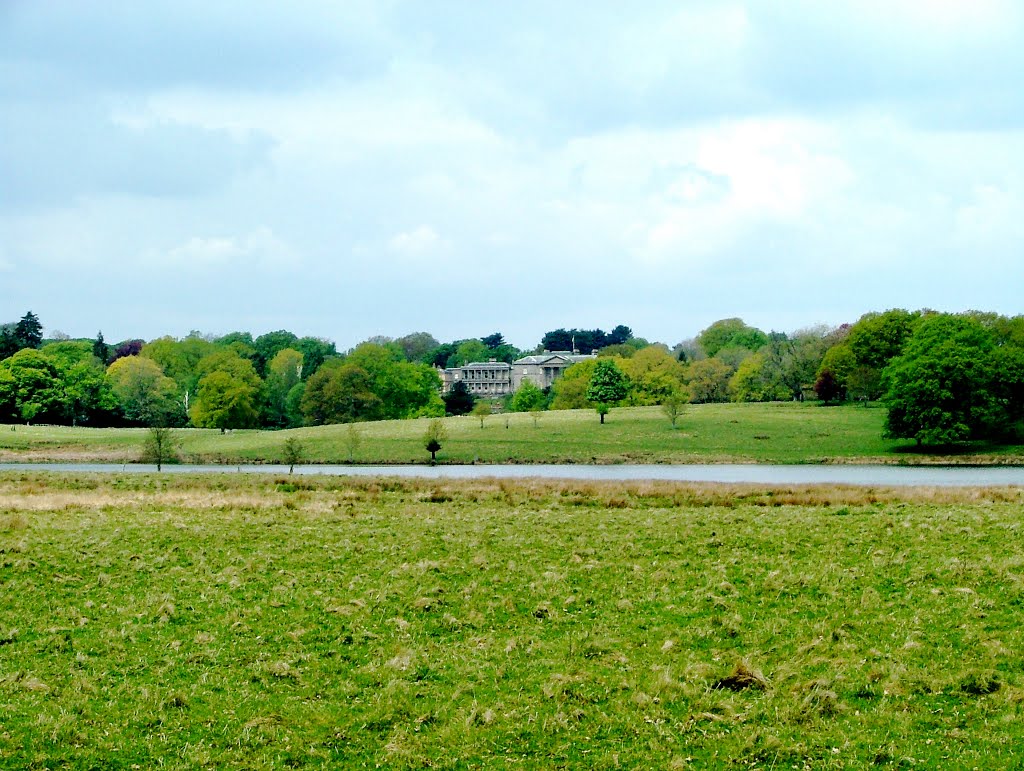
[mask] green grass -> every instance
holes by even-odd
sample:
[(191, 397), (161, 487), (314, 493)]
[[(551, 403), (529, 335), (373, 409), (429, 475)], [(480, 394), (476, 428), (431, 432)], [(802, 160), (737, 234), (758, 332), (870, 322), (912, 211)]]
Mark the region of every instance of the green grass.
[(0, 473), (0, 767), (6, 768), (647, 768), (1010, 768), (1024, 762), (1024, 628), (1024, 557), (1018, 549), (1022, 490), (760, 489), (647, 483), (432, 482), (387, 480), (24, 474)]
[[(946, 461), (973, 462), (1023, 462), (1022, 447), (970, 447), (953, 454), (923, 454), (911, 445), (881, 438), (885, 412), (882, 408), (844, 407), (823, 408), (812, 404), (776, 403), (772, 404), (718, 404), (689, 406), (674, 431), (658, 407), (613, 409), (604, 426), (592, 410), (543, 412), (536, 421), (528, 414), (493, 415), (485, 420), (483, 428), (472, 416), (445, 419), (448, 436), (437, 459), (444, 463), (709, 463), (724, 462), (805, 463), (870, 461), (904, 463)], [(349, 449), (350, 426), (339, 425), (281, 431), (220, 431), (191, 429), (177, 431), (182, 460), (201, 463), (283, 462), (285, 441), (292, 436), (302, 443), (306, 463), (422, 463), (430, 460), (422, 441), (427, 419), (355, 424), (360, 438), (356, 450)], [(16, 431), (0, 426), (0, 460), (74, 460), (132, 462), (139, 458), (145, 433), (143, 429), (97, 429), (18, 426)]]

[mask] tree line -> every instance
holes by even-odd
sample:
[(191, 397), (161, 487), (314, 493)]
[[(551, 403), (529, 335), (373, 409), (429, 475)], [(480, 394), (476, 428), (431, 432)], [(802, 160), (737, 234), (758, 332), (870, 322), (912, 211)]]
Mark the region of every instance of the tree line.
[[(534, 351), (519, 350), (498, 333), (443, 343), (424, 331), (398, 338), (374, 337), (343, 353), (330, 341), (280, 330), (256, 337), (241, 331), (214, 338), (194, 332), (183, 338), (132, 339), (108, 346), (100, 332), (95, 339), (44, 339), (41, 321), (30, 311), (17, 322), (0, 326), (0, 420), (100, 426), (191, 426), (213, 428), (276, 428), (387, 419), (466, 414), (476, 409), (480, 417), (492, 409), (532, 412), (596, 407), (603, 416), (614, 405), (663, 405), (675, 424), (683, 403), (817, 399), (823, 406), (847, 402), (882, 403), (888, 407), (887, 434), (928, 445), (980, 439), (1019, 441), (1024, 437), (1024, 318), (975, 311), (958, 314), (896, 309), (868, 313), (849, 325), (809, 327), (789, 334), (758, 329), (737, 318), (722, 319), (672, 347), (638, 338), (623, 324), (606, 333), (599, 329), (558, 329), (545, 333)], [(570, 367), (548, 390), (528, 382), (502, 399), (481, 402), (460, 383), (442, 396), (437, 369), (493, 359), (510, 363), (530, 352), (573, 350), (598, 356)]]
[[(0, 421), (93, 426), (191, 426), (207, 428), (279, 428), (333, 423), (446, 415), (437, 369), (492, 359), (510, 362), (527, 353), (507, 343), (501, 333), (443, 343), (426, 332), (413, 333), (400, 338), (374, 337), (342, 354), (330, 340), (279, 330), (255, 337), (244, 331), (216, 337), (193, 332), (183, 338), (129, 339), (110, 346), (99, 332), (95, 339), (44, 339), (41, 321), (31, 310), (16, 322), (0, 325)], [(620, 325), (611, 336), (597, 330), (555, 330), (552, 341), (563, 333), (587, 343), (632, 337), (628, 328)]]

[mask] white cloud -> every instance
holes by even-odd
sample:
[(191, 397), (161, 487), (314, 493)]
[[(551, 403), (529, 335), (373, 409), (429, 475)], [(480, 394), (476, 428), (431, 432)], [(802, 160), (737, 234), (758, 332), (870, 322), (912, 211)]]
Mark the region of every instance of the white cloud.
[(148, 263), (163, 263), (188, 270), (201, 269), (275, 268), (291, 264), (296, 260), (295, 252), (289, 245), (274, 235), (273, 231), (265, 226), (261, 226), (248, 233), (237, 236), (214, 236), (210, 237), (194, 236), (183, 243), (161, 252), (150, 251), (143, 259)]
[(390, 251), (402, 257), (416, 259), (432, 256), (449, 249), (451, 245), (444, 239), (430, 226), (422, 225), (412, 230), (396, 234), (388, 240), (388, 247)]

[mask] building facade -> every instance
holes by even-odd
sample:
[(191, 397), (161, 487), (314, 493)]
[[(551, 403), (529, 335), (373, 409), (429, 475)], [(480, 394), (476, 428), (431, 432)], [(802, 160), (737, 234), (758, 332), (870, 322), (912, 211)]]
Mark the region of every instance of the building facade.
[(548, 388), (563, 374), (566, 369), (574, 364), (596, 358), (596, 354), (582, 355), (575, 352), (563, 351), (545, 352), (540, 354), (530, 355), (517, 360), (513, 363), (512, 384), (513, 391), (518, 389), (524, 380), (531, 380), (533, 384), (542, 389)]
[(442, 386), (442, 393), (448, 393), (457, 382), (464, 382), (468, 392), (476, 396), (501, 396), (512, 392), (511, 379), (512, 366), (507, 363), (492, 360), (488, 362), (476, 362), (468, 364), (462, 367), (445, 369), (441, 372)]
[(524, 380), (528, 380), (541, 389), (549, 388), (563, 373), (569, 367), (579, 362), (596, 358), (596, 354), (584, 355), (567, 351), (546, 352), (526, 356), (515, 361), (512, 365), (494, 360), (487, 362), (476, 362), (460, 367), (441, 370), (442, 392), (447, 394), (457, 382), (464, 382), (469, 393), (476, 396), (495, 397), (512, 393), (520, 387)]

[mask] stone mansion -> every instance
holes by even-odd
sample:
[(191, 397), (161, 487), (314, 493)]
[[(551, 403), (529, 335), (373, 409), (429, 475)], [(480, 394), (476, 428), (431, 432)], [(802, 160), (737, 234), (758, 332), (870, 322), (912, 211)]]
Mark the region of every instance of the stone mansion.
[(473, 362), (461, 367), (444, 369), (440, 372), (442, 381), (442, 392), (447, 394), (457, 382), (464, 382), (469, 392), (479, 396), (502, 396), (516, 391), (525, 380), (529, 380), (540, 389), (549, 388), (567, 368), (573, 364), (595, 358), (597, 354), (581, 355), (577, 352), (561, 351), (547, 352), (526, 356), (510, 364), (493, 360), (486, 362)]

